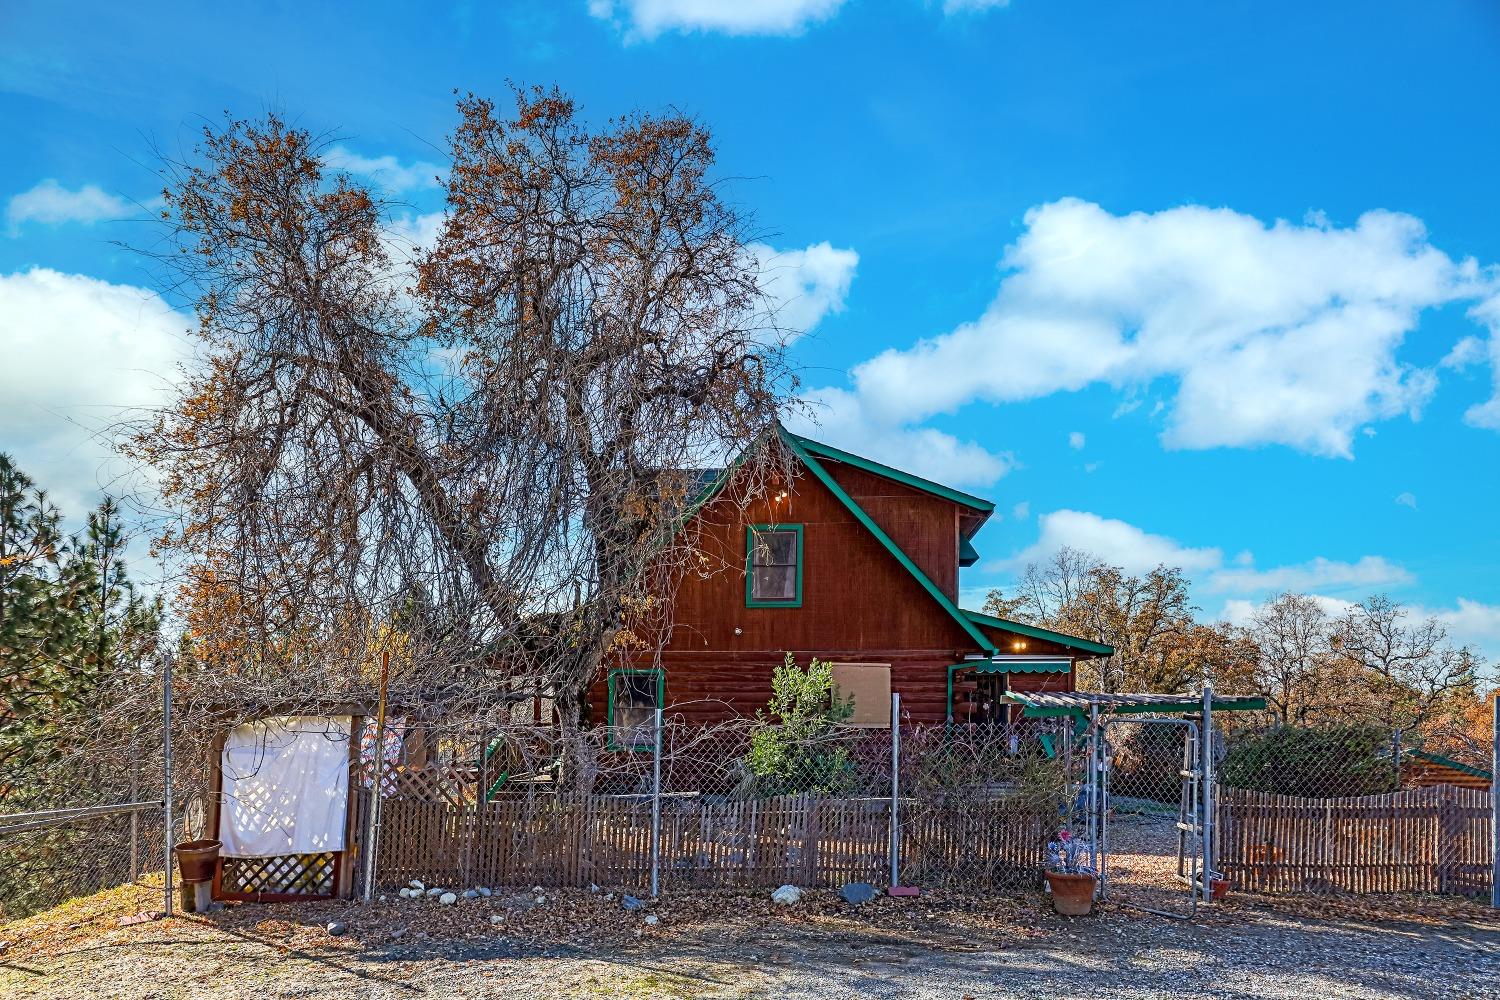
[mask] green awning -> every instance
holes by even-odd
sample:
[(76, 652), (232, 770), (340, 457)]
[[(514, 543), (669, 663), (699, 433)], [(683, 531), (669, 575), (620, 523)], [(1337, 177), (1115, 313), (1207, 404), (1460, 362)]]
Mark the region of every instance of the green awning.
[(979, 673), (1067, 673), (1071, 670), (1073, 661), (1065, 657), (995, 657), (986, 659), (967, 660), (949, 669), (971, 669)]

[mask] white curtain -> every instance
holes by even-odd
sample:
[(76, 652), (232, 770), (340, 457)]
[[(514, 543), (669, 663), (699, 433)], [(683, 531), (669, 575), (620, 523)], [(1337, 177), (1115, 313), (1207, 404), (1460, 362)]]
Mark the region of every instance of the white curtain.
[(219, 833), (224, 855), (234, 857), (264, 857), (343, 850), (347, 810), (352, 718), (295, 716), (266, 719), (238, 726), (228, 735), (222, 755), (223, 793)]

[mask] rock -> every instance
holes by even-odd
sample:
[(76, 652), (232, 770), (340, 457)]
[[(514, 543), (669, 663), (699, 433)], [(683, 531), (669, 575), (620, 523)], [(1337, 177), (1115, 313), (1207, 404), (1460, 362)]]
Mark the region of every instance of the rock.
[(537, 905), (545, 904), (547, 898), (543, 895), (538, 895), (534, 898)]
[(643, 901), (632, 895), (627, 894), (622, 897), (622, 907), (628, 911), (638, 911), (644, 909), (646, 905)]
[(426, 889), (425, 883), (418, 879), (411, 879), (408, 884), (409, 887), (420, 892)]
[(398, 940), (405, 936), (406, 932), (406, 928), (397, 928), (390, 933), (390, 938), (393, 940)]
[(864, 882), (844, 884), (840, 890), (841, 897), (848, 903), (857, 905), (869, 902), (877, 896), (878, 892), (872, 884)]
[(465, 891), (461, 896), (465, 899), (474, 899), (479, 898), (480, 892), (476, 889), (470, 889)]
[(793, 885), (787, 884), (781, 886), (771, 894), (772, 901), (780, 905), (790, 906), (799, 903), (802, 894), (800, 889)]
[(443, 892), (439, 898), (439, 903), (446, 906), (453, 905), (457, 902), (458, 896), (451, 892)]
[(383, 903), (387, 902), (387, 897), (385, 894), (381, 894), (378, 898), (379, 902)]
[(647, 926), (656, 926), (659, 922), (658, 916), (654, 914), (649, 914), (644, 921)]
[(613, 901), (615, 897), (614, 893), (610, 892), (605, 897), (606, 901)]
[(436, 887), (426, 890), (426, 896), (430, 898), (433, 897), (437, 897), (442, 895), (446, 892), (441, 888)]
[(492, 914), (489, 919), (490, 925), (498, 925), (504, 922), (504, 914)]
[(591, 882), (588, 888), (590, 893), (598, 894), (601, 890), (599, 885), (592, 883)]
[(492, 894), (492, 890), (487, 887), (478, 887), (477, 891), (478, 895), (485, 898), (489, 898)]
[(346, 933), (347, 928), (344, 923), (336, 921), (332, 921), (326, 924), (325, 930), (328, 934), (335, 937), (342, 936)]

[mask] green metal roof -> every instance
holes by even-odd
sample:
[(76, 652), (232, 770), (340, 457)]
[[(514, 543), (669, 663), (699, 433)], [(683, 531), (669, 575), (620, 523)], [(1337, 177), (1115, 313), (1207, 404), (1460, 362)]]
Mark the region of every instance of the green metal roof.
[(941, 589), (936, 586), (911, 559), (837, 482), (818, 461), (803, 439), (783, 429), (781, 433), (784, 441), (802, 463), (884, 547), (973, 641), (981, 651), (994, 654), (998, 650), (990, 641)]
[(792, 433), (783, 429), (783, 436), (790, 441), (794, 441), (811, 454), (851, 465), (871, 473), (944, 498), (984, 514), (993, 512), (995, 503), (874, 461)]
[(1112, 646), (1088, 640), (1032, 625), (964, 609), (963, 614), (973, 622), (1031, 637), (1042, 639), (1099, 656), (1111, 656), (1115, 651)]
[(1451, 768), (1467, 774), (1489, 780), (1493, 778), (1490, 771), (1474, 767), (1440, 755), (1417, 750), (1413, 748), (1405, 748), (1403, 755), (1423, 762)]

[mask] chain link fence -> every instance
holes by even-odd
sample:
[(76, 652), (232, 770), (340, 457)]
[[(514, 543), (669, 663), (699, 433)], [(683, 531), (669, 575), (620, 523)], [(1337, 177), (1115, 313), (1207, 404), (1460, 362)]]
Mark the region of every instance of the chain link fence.
[[(995, 726), (864, 728), (833, 725), (801, 732), (740, 719), (704, 727), (667, 713), (659, 723), (587, 730), (565, 738), (555, 728), (531, 726), (492, 731), (398, 723), (387, 734), (373, 889), (386, 892), (416, 879), (429, 886), (598, 885), (659, 892), (703, 888), (892, 884), (892, 878), (931, 887), (1010, 888), (1038, 885), (1046, 842), (1067, 809), (1059, 727)], [(355, 837), (364, 843), (376, 781), (368, 753), (353, 799)]]
[(1486, 769), (1425, 750), (1400, 731), (1378, 725), (1321, 727), (1276, 726), (1231, 728), (1218, 747), (1217, 853), (1219, 866), (1235, 888), (1274, 893), (1433, 893), (1490, 897), (1493, 865), (1490, 776)]

